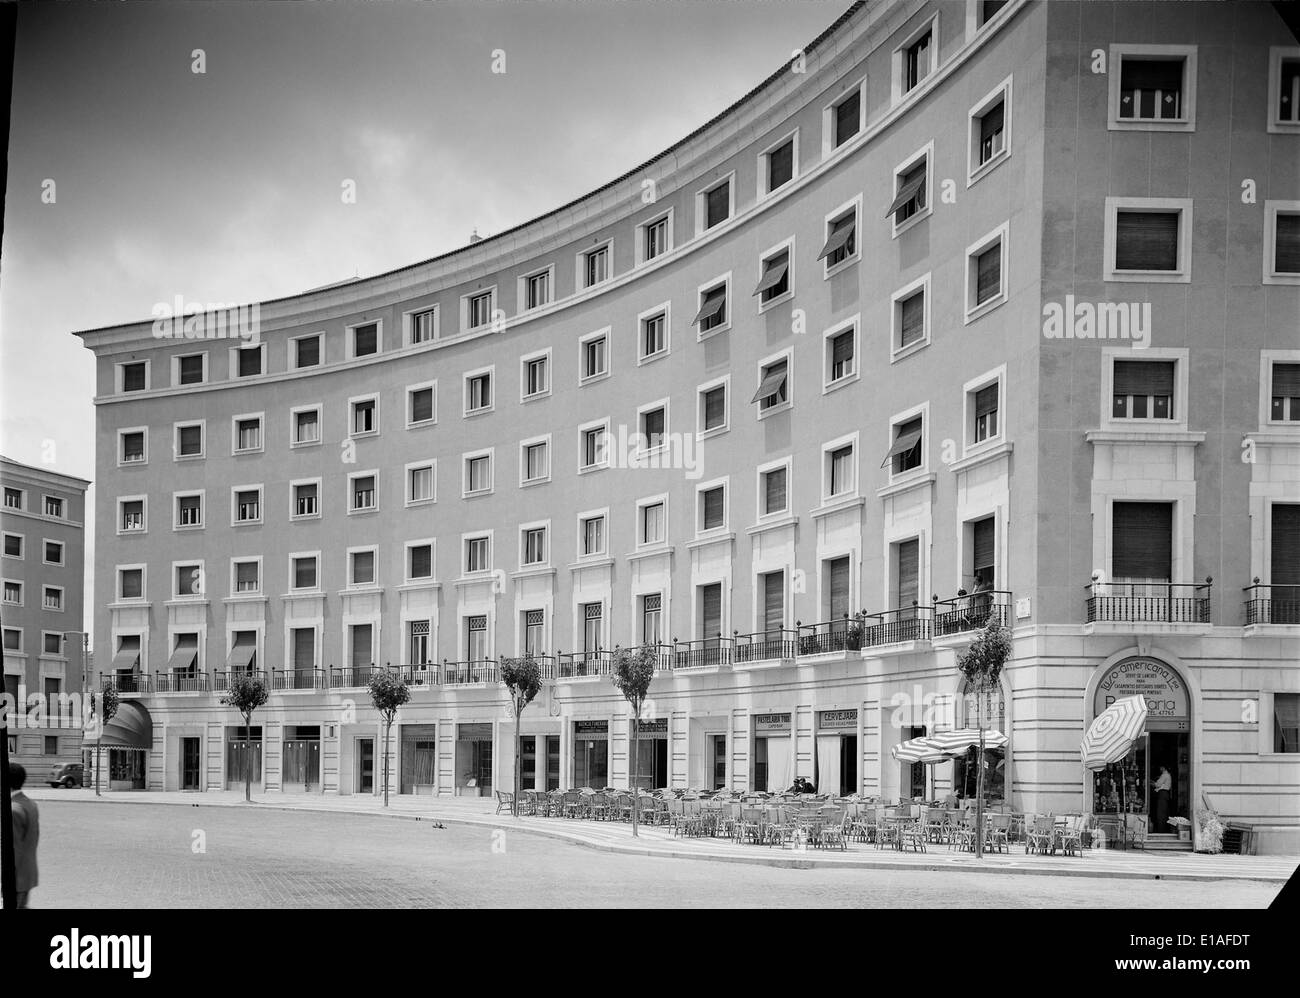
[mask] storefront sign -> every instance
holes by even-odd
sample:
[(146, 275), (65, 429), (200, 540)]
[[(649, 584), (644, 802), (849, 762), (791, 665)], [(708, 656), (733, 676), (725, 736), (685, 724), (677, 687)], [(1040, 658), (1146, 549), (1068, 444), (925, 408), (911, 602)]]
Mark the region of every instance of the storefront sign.
[(597, 734), (606, 735), (608, 732), (608, 720), (579, 720), (574, 722), (574, 730), (576, 735), (588, 735)]
[(780, 732), (789, 732), (791, 725), (791, 713), (758, 714), (752, 717), (753, 729), (755, 733)]
[(462, 741), (492, 741), (492, 723), (466, 723), (458, 725), (458, 739)]
[(1094, 715), (1099, 714), (1117, 701), (1129, 696), (1140, 695), (1145, 698), (1148, 710), (1148, 723), (1184, 728), (1190, 716), (1188, 691), (1181, 678), (1173, 668), (1159, 660), (1143, 657), (1130, 657), (1111, 666), (1098, 684), (1094, 704)]
[(858, 711), (854, 708), (844, 710), (826, 710), (818, 712), (818, 730), (851, 730), (856, 731), (858, 720)]
[(641, 720), (638, 725), (638, 730), (640, 734), (649, 734), (658, 733), (667, 734), (667, 718), (660, 718), (653, 720)]

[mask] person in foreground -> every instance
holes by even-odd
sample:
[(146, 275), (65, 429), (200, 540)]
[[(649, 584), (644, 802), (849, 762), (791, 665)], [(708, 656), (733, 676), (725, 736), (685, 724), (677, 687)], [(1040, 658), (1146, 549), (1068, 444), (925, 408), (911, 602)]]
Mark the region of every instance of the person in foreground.
[(25, 768), (16, 762), (9, 762), (9, 769), (14, 843), (16, 906), (20, 909), (27, 908), (30, 891), (38, 885), (37, 852), (39, 837), (39, 813), (36, 804), (22, 792), (26, 776)]

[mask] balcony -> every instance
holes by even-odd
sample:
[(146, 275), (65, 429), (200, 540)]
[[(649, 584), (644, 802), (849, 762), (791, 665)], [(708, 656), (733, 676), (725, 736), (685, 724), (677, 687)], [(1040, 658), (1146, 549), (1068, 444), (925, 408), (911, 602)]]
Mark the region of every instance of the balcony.
[(272, 669), (270, 687), (274, 691), (308, 691), (324, 689), (326, 676), (323, 668), (291, 669), (290, 670)]
[(114, 676), (106, 677), (114, 690), (120, 695), (134, 695), (151, 693), (153, 685), (151, 681), (152, 677), (147, 674), (139, 673), (120, 673)]
[(701, 671), (718, 669), (724, 666), (730, 667), (734, 659), (734, 638), (717, 637), (683, 642), (674, 640), (671, 646), (663, 644), (656, 646), (661, 652), (661, 663), (659, 668), (677, 672), (691, 670)]
[(557, 654), (557, 679), (563, 681), (578, 679), (597, 678), (610, 675), (613, 671), (613, 652), (605, 650), (564, 653)]
[(1207, 626), (1210, 622), (1210, 602), (1212, 579), (1208, 577), (1204, 583), (1179, 584), (1162, 582), (1139, 582), (1109, 583), (1094, 581), (1085, 587), (1089, 593), (1086, 602), (1086, 623), (1151, 623)]
[(372, 675), (386, 670), (382, 667), (372, 664), (362, 666), (330, 667), (328, 671), (328, 688), (332, 690), (337, 689), (354, 689), (363, 688), (367, 686)]
[(934, 637), (940, 637), (984, 629), (991, 619), (1004, 627), (1009, 626), (1012, 593), (1008, 591), (987, 590), (943, 600), (934, 597)]
[(795, 659), (795, 651), (798, 640), (798, 630), (774, 629), (767, 631), (741, 635), (737, 633), (734, 639), (733, 660), (735, 665), (747, 665), (763, 662), (777, 662)]
[(839, 653), (847, 653), (930, 640), (933, 629), (934, 607), (914, 604), (910, 607), (872, 613), (862, 611), (851, 617), (846, 615), (840, 619), (808, 625), (797, 624), (798, 630), (797, 655), (803, 657)]
[(456, 662), (444, 661), (441, 671), (440, 682), (442, 686), (476, 686), (486, 684), (495, 684), (498, 680), (497, 661), (490, 659)]
[(414, 664), (400, 664), (396, 666), (391, 666), (390, 670), (409, 686), (417, 688), (424, 687), (436, 687), (440, 680), (440, 666), (435, 663), (418, 663)]
[(161, 694), (166, 693), (184, 693), (207, 694), (210, 690), (209, 676), (205, 673), (178, 671), (164, 674), (156, 674), (152, 681), (153, 692)]
[(1255, 578), (1253, 586), (1243, 587), (1246, 626), (1264, 624), (1283, 625), (1300, 625), (1300, 585), (1263, 585)]
[(267, 683), (267, 676), (265, 672), (258, 670), (245, 670), (241, 671), (217, 671), (213, 673), (213, 688), (215, 692), (225, 692), (229, 690), (231, 681), (238, 676), (251, 676), (260, 679), (263, 683)]

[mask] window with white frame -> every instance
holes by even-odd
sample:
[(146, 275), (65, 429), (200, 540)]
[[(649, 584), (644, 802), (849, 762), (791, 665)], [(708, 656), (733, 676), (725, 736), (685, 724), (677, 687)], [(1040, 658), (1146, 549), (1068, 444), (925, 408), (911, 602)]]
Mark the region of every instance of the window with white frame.
[(997, 15), (1008, 4), (1009, 0), (974, 0), (976, 20), (976, 27), (981, 28)]
[(407, 389), (407, 420), (410, 427), (426, 425), (436, 422), (436, 383), (430, 383), (412, 386)]
[(923, 414), (916, 414), (892, 425), (893, 442), (882, 463), (882, 467), (889, 466), (891, 475), (897, 476), (924, 467), (924, 455)]
[(234, 358), (234, 373), (237, 378), (244, 378), (256, 376), (263, 374), (265, 370), (265, 343), (233, 349)]
[(350, 414), (349, 427), (349, 432), (352, 437), (379, 433), (379, 401), (377, 395), (350, 400), (349, 405)]
[(1195, 104), (1197, 48), (1191, 45), (1112, 44), (1110, 48), (1109, 73), (1110, 95), (1110, 115), (1108, 125), (1109, 129), (1193, 130), (1195, 121)]
[(531, 526), (523, 529), (521, 535), (521, 543), (522, 565), (527, 566), (533, 566), (545, 564), (547, 559), (546, 548), (546, 528), (542, 526)]
[(666, 502), (661, 498), (640, 504), (638, 508), (639, 535), (638, 542), (642, 545), (651, 545), (663, 543), (666, 535)]
[(607, 421), (580, 428), (580, 471), (604, 467), (607, 459), (608, 425)]
[(433, 545), (431, 541), (411, 542), (406, 545), (407, 555), (407, 577), (408, 581), (433, 578)]
[(262, 435), (262, 416), (261, 413), (234, 417), (233, 421), (234, 451), (238, 453), (249, 453), (263, 450)]
[(65, 504), (63, 499), (58, 497), (46, 495), (44, 498), (44, 506), (43, 511), (45, 516), (62, 519), (65, 515)]
[(824, 499), (829, 500), (855, 494), (857, 490), (855, 447), (853, 441), (844, 441), (823, 447)]
[(969, 110), (968, 186), (977, 180), (1010, 155), (1009, 134), (1012, 81), (1009, 77)]
[(117, 366), (119, 393), (125, 393), (149, 390), (149, 362), (144, 361), (122, 363)]
[(858, 374), (857, 361), (857, 330), (858, 324), (855, 318), (832, 328), (823, 335), (825, 361), (824, 386), (828, 389), (837, 387), (856, 379)]
[(313, 590), (318, 588), (318, 556), (310, 554), (292, 556), (290, 560), (290, 588), (294, 590)]
[(143, 599), (145, 594), (144, 566), (133, 566), (129, 567), (118, 567), (118, 600), (136, 600)]
[(1269, 200), (1265, 202), (1264, 241), (1265, 245), (1264, 272), (1264, 284), (1300, 284), (1300, 200)]
[(1190, 281), (1190, 241), (1192, 204), (1191, 199), (1106, 197), (1104, 279), (1110, 281), (1174, 282), (1185, 283)]
[(697, 491), (697, 532), (704, 533), (725, 528), (727, 520), (726, 511), (726, 483), (717, 483), (699, 487)]
[(1128, 360), (1114, 359), (1112, 374), (1112, 419), (1175, 419), (1176, 360)]
[(846, 207), (839, 209), (827, 218), (825, 240), (819, 259), (824, 261), (824, 270), (826, 277), (842, 266), (859, 259), (857, 237), (858, 213), (859, 203), (855, 201)]
[(438, 325), (439, 311), (437, 305), (409, 313), (409, 345), (415, 345), (434, 342), (438, 337)]
[(147, 463), (147, 428), (141, 428), (119, 431), (119, 464), (140, 464)]
[(930, 318), (929, 295), (930, 275), (927, 274), (892, 295), (893, 338), (893, 352), (895, 356), (928, 343), (930, 338)]
[(1268, 390), (1270, 402), (1269, 411), (1269, 421), (1283, 424), (1300, 422), (1300, 362), (1282, 362), (1274, 361), (1269, 366), (1270, 373)]
[(523, 610), (522, 618), (523, 628), (523, 650), (525, 655), (534, 656), (539, 656), (545, 653), (545, 611), (541, 609)]
[(796, 164), (796, 135), (790, 135), (762, 154), (760, 158), (760, 176), (763, 182), (762, 194), (769, 194), (779, 189), (794, 179)]
[(143, 532), (145, 528), (145, 498), (124, 498), (119, 500), (119, 531), (124, 532)]
[(176, 514), (175, 529), (203, 527), (203, 494), (201, 493), (177, 494), (175, 498), (176, 508)]
[(588, 556), (603, 555), (605, 551), (605, 522), (606, 518), (604, 514), (596, 514), (579, 518), (579, 550), (581, 556)]
[(321, 444), (321, 406), (313, 407), (299, 408), (291, 410), (291, 446), (305, 446)]
[(407, 491), (406, 504), (411, 505), (421, 503), (432, 502), (435, 497), (435, 465), (433, 461), (429, 461), (406, 466)]
[(207, 381), (207, 353), (196, 353), (187, 355), (182, 355), (175, 358), (173, 372), (175, 384), (180, 386), (201, 384)]
[(425, 619), (408, 621), (408, 664), (419, 667), (424, 667), (431, 664), (431, 620)]
[(930, 214), (931, 208), (929, 193), (930, 184), (929, 173), (932, 156), (933, 142), (925, 149), (897, 168), (894, 173), (894, 196), (886, 215), (893, 216), (893, 231), (896, 236), (911, 224)]
[(979, 444), (996, 438), (1002, 433), (999, 419), (1000, 401), (1000, 384), (998, 379), (967, 392), (971, 431), (970, 444)]
[(175, 456), (177, 460), (188, 458), (202, 458), (205, 453), (205, 425), (203, 421), (188, 423), (175, 423)]
[(9, 628), (7, 627), (3, 629), (3, 650), (7, 652), (21, 653), (23, 649), (23, 645), (22, 641), (23, 633), (22, 629), (18, 628)]
[(291, 483), (292, 500), (291, 519), (313, 518), (320, 516), (320, 496), (321, 482), (319, 478), (311, 480)]
[(301, 369), (319, 366), (323, 359), (323, 334), (318, 333), (297, 337), (291, 340), (292, 369)]
[(698, 290), (699, 308), (693, 323), (697, 326), (701, 338), (709, 333), (726, 327), (729, 323), (727, 295), (728, 283), (725, 279), (722, 281)]
[(372, 547), (363, 549), (349, 549), (348, 556), (349, 571), (348, 584), (352, 586), (370, 586), (376, 584), (377, 576), (377, 549)]
[(1006, 259), (1008, 224), (1004, 223), (967, 248), (966, 261), (965, 318), (968, 322), (1002, 304), (1006, 299), (1007, 278)]
[(645, 645), (655, 645), (663, 641), (662, 617), (662, 593), (652, 593), (638, 597), (641, 621), (641, 643)]
[(829, 108), (824, 122), (829, 125), (830, 148), (838, 148), (862, 130), (862, 82), (854, 86)]
[(262, 486), (254, 486), (245, 488), (235, 487), (232, 491), (232, 520), (235, 525), (260, 523), (262, 519)]
[(61, 612), (64, 608), (64, 589), (60, 586), (50, 586), (48, 585), (43, 587), (42, 602), (42, 609), (49, 611)]
[(24, 558), (24, 535), (16, 533), (4, 532), (3, 537), (3, 556), (20, 560)]
[(174, 563), (174, 597), (202, 597), (205, 591), (204, 580), (204, 571), (202, 562), (192, 563)]
[(492, 373), (491, 368), (468, 373), (464, 379), (464, 414), (469, 415), (489, 411), (493, 408), (493, 396)]
[(4, 507), (22, 511), (25, 507), (25, 491), (23, 490), (11, 487), (4, 487)]
[(729, 424), (728, 383), (724, 380), (706, 385), (698, 389), (698, 424), (701, 435), (727, 430)]
[(23, 605), (23, 585), (21, 581), (7, 579), (3, 581), (3, 602), (7, 604), (17, 605), (19, 606)]
[(62, 542), (44, 539), (43, 562), (46, 564), (60, 566), (64, 564), (64, 554), (65, 548)]
[(465, 324), (467, 329), (476, 329), (488, 325), (492, 320), (492, 316), (494, 300), (494, 288), (467, 296), (464, 300), (466, 316)]
[(1273, 132), (1291, 132), (1300, 131), (1300, 47), (1276, 47), (1270, 47), (1268, 99), (1269, 103), (1268, 118), (1268, 131)]
[(465, 569), (467, 573), (483, 572), (490, 569), (490, 539), (487, 535), (465, 538)]
[(260, 559), (237, 559), (232, 561), (232, 591), (237, 594), (254, 594), (261, 592), (260, 571)]
[(591, 334), (582, 339), (579, 346), (580, 354), (580, 381), (585, 382), (606, 376), (609, 372), (609, 335), (607, 330)]
[(706, 231), (727, 220), (732, 215), (732, 177), (728, 177), (697, 195), (697, 216), (700, 220), (698, 228), (701, 232)]
[(668, 345), (668, 311), (666, 306), (643, 314), (639, 317), (640, 339), (640, 360), (644, 361), (656, 358), (667, 353)]
[(666, 214), (643, 224), (640, 228), (640, 235), (639, 246), (642, 262), (647, 262), (658, 257), (671, 250), (671, 215)]
[(585, 251), (581, 254), (581, 265), (580, 272), (582, 280), (581, 288), (590, 288), (607, 280), (611, 275), (611, 246), (608, 242), (592, 249)]
[(483, 494), (492, 491), (492, 457), (491, 452), (484, 452), (464, 456), (464, 471), (463, 492), (465, 496), (470, 496)]
[[(64, 651), (63, 645), (64, 641), (64, 635), (60, 632), (43, 632), (42, 636), (43, 640), (43, 654), (48, 655), (63, 657)], [(62, 681), (47, 676), (47, 682), (51, 682), (57, 684)]]
[(760, 416), (791, 404), (791, 394), (789, 388), (789, 353), (760, 364), (759, 373), (759, 385), (751, 401), (758, 403)]
[(379, 324), (375, 322), (369, 322), (349, 328), (349, 337), (352, 350), (352, 357), (357, 358), (377, 354), (380, 348), (379, 341)]
[(547, 269), (522, 278), (523, 292), (522, 296), (525, 310), (532, 310), (549, 304), (551, 300), (551, 269)]
[(526, 485), (541, 482), (549, 479), (550, 475), (549, 458), (549, 439), (539, 439), (522, 442), (521, 447), (521, 483)]
[(665, 446), (667, 428), (667, 402), (662, 402), (640, 410), (638, 416), (643, 451), (653, 451)]
[(788, 461), (779, 464), (760, 468), (758, 472), (759, 484), (758, 491), (759, 515), (763, 517), (787, 513), (790, 509), (788, 487), (790, 466)]
[(937, 69), (939, 18), (935, 16), (913, 30), (893, 53), (893, 70), (892, 95), (895, 103), (918, 86)]
[(770, 251), (760, 258), (760, 277), (753, 294), (759, 298), (761, 308), (793, 294), (792, 253), (792, 246), (788, 244)]
[(530, 355), (521, 358), (521, 399), (527, 401), (550, 393), (550, 380), (549, 351), (538, 354)]
[(348, 479), (349, 495), (349, 513), (368, 512), (377, 510), (376, 473), (372, 472), (350, 474)]

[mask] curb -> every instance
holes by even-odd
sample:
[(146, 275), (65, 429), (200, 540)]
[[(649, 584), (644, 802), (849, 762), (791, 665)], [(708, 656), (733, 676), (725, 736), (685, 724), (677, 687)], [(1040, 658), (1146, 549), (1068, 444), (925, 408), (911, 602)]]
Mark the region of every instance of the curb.
[[(578, 832), (548, 827), (533, 827), (504, 823), (501, 818), (518, 821), (507, 816), (450, 816), (368, 811), (279, 804), (264, 801), (112, 800), (90, 798), (72, 799), (72, 803), (141, 804), (198, 808), (207, 807), (232, 809), (251, 804), (261, 809), (289, 812), (337, 815), (500, 828), (567, 842), (606, 853), (763, 866), (785, 869), (831, 869), (990, 873), (995, 874), (1198, 882), (1244, 881), (1274, 885), (1286, 883), (1290, 877), (1273, 875), (1229, 875), (1176, 871), (1162, 874), (1136, 870), (1029, 866), (976, 865), (974, 860), (950, 859), (946, 861), (902, 862), (889, 859), (824, 859), (816, 856), (797, 859), (759, 853), (752, 856), (727, 853), (703, 852), (603, 841), (585, 836)], [(60, 801), (68, 798), (43, 795), (33, 799)]]

